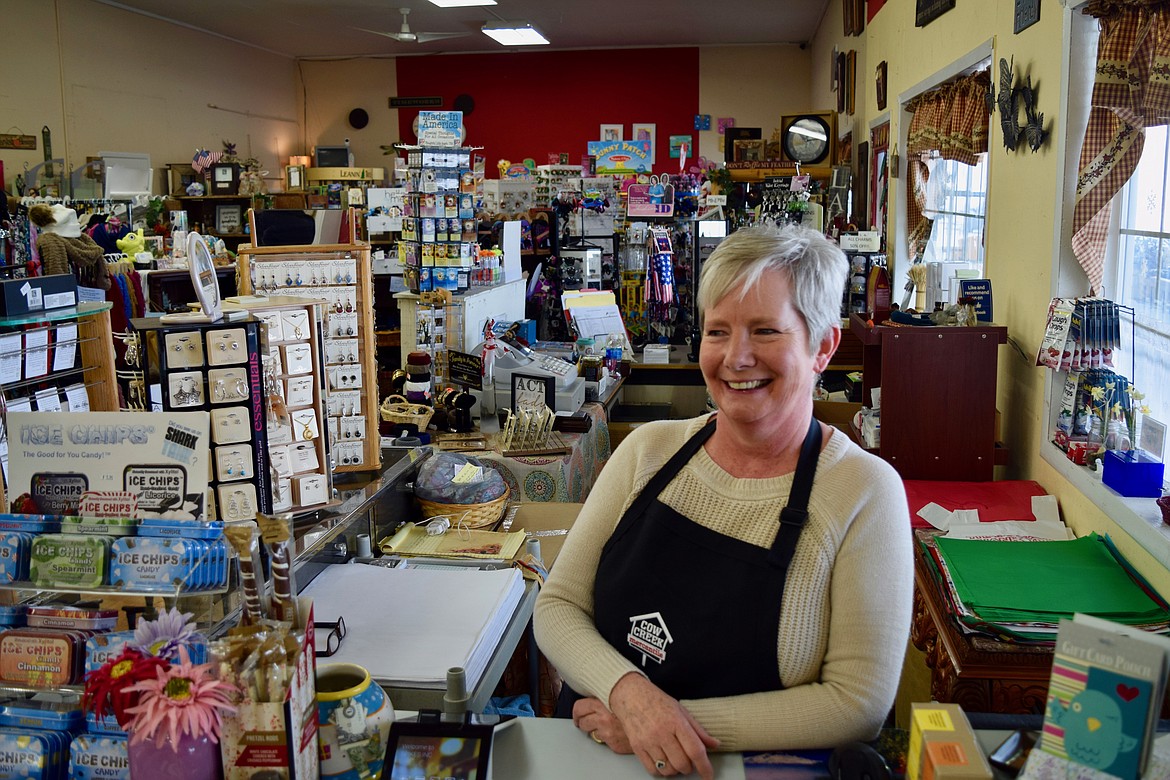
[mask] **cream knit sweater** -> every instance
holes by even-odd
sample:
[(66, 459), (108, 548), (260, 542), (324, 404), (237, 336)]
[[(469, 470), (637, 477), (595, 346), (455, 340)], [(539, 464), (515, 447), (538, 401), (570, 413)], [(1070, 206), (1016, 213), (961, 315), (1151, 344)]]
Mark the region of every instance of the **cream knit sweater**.
[[(760, 610), (781, 609), (776, 661), (785, 690), (682, 702), (726, 751), (831, 747), (848, 741), (874, 738), (893, 703), (909, 632), (913, 581), (912, 546), (904, 487), (892, 467), (853, 444), (835, 429), (820, 455), (809, 507), (810, 514), (789, 571), (782, 605), (760, 604)], [(708, 418), (654, 422), (637, 428), (618, 448), (601, 473), (571, 531), (535, 607), (535, 629), (539, 647), (573, 690), (608, 701), (612, 688), (622, 676), (637, 669), (598, 635), (593, 622), (593, 584), (600, 552), (626, 508), (652, 476)], [(763, 479), (732, 478), (701, 449), (658, 498), (680, 513), (713, 530), (764, 547), (770, 547), (792, 482), (792, 475)], [(718, 637), (711, 637), (711, 664), (735, 663), (735, 648), (720, 646)], [(702, 560), (680, 561), (679, 566), (703, 567)]]

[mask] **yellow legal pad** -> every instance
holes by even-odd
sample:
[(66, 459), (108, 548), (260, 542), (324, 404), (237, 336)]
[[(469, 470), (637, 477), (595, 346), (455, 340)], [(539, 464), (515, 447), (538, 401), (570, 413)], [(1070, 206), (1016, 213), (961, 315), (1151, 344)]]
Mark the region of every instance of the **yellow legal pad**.
[(428, 556), (433, 557), (511, 559), (523, 548), (526, 536), (523, 531), (505, 532), (460, 529), (455, 526), (442, 535), (429, 535), (424, 528), (412, 523), (406, 523), (397, 533), (380, 541), (379, 547), (383, 553), (405, 556)]

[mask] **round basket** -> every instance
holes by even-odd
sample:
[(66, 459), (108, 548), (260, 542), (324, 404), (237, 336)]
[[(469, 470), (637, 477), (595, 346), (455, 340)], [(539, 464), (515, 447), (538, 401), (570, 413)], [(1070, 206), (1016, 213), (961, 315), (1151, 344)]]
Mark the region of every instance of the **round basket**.
[(427, 405), (410, 403), (402, 395), (390, 395), (385, 398), (380, 407), (380, 413), (382, 420), (398, 425), (415, 425), (420, 432), (425, 431), (434, 412), (433, 408)]
[(510, 494), (510, 488), (506, 487), (505, 491), (500, 497), (488, 502), (476, 504), (451, 504), (435, 502), (416, 496), (416, 500), (425, 519), (441, 516), (449, 517), (453, 528), (462, 521), (464, 527), (470, 529), (484, 528), (492, 525), (500, 519), (507, 504)]

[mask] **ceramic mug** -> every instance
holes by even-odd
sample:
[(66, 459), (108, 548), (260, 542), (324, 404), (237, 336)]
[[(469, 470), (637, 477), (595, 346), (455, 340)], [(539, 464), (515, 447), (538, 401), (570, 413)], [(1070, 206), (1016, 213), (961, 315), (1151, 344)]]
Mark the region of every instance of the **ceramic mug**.
[(394, 720), (393, 706), (381, 687), (373, 682), (367, 670), (357, 664), (334, 663), (318, 665), (316, 675), (319, 727), (320, 777), (335, 780), (357, 780), (361, 777), (379, 777), (382, 769), (390, 727)]

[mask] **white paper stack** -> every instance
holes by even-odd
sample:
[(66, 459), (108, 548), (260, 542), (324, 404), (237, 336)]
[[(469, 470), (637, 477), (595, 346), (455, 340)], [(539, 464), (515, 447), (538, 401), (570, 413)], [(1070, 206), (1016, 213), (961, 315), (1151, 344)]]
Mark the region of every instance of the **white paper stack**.
[(325, 622), (344, 618), (347, 630), (339, 650), (327, 662), (355, 663), (365, 668), (377, 682), (430, 689), (445, 687), (448, 668), (464, 667), (469, 691), (477, 685), (524, 593), (523, 576), (515, 569), (489, 571), (451, 566), (442, 570), (420, 569), (393, 569), (357, 564), (328, 566), (301, 594), (313, 599), (316, 621)]

